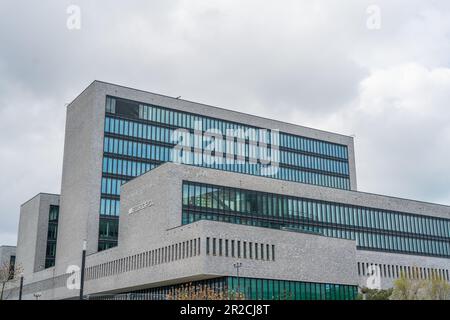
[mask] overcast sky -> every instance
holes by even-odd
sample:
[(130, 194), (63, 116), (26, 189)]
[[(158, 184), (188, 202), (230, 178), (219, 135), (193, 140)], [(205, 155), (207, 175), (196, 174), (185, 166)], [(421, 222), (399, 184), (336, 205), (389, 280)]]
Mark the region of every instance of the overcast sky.
[[(0, 131), (0, 244), (16, 245), (20, 205), (39, 192), (59, 193), (60, 189), (66, 104), (96, 79), (196, 101), (294, 123), (355, 136), (358, 190), (450, 205), (450, 0), (405, 0), (371, 1), (359, 0), (293, 1), (243, 0), (81, 1), (48, 0), (32, 1), (2, 0), (0, 4)], [(77, 5), (81, 11), (80, 29), (69, 29), (67, 7)], [(71, 18), (70, 28), (78, 26)]]

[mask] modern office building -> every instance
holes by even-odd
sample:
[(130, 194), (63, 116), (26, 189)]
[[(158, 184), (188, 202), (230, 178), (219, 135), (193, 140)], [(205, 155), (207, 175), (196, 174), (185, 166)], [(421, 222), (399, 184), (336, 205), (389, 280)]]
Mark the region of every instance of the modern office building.
[[(24, 298), (31, 298), (37, 291), (46, 299), (70, 299), (79, 296), (70, 271), (80, 264), (83, 240), (87, 242), (85, 294), (95, 298), (114, 298), (166, 299), (176, 293), (182, 284), (205, 285), (219, 291), (236, 292), (253, 299), (353, 299), (359, 286), (364, 286), (372, 278), (384, 289), (403, 273), (411, 277), (440, 277), (449, 280), (450, 264), (450, 207), (446, 206), (365, 193), (357, 191), (353, 138), (111, 84), (95, 81), (67, 107), (67, 113), (61, 196), (40, 194), (22, 205), (16, 262), (25, 268)], [(11, 286), (10, 297), (18, 296), (17, 287)]]

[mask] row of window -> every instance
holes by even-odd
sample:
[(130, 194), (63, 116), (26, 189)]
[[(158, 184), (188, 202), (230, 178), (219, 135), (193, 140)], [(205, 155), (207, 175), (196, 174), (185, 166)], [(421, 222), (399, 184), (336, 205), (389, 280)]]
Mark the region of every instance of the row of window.
[(202, 220), (207, 220), (247, 225), (252, 226), (300, 232), (319, 234), (331, 237), (356, 240), (356, 245), (361, 249), (376, 250), (394, 252), (401, 252), (425, 255), (445, 257), (449, 257), (450, 247), (449, 242), (421, 239), (403, 236), (396, 236), (366, 232), (360, 232), (347, 230), (336, 227), (329, 228), (307, 225), (300, 222), (297, 224), (289, 223), (282, 221), (271, 221), (263, 219), (259, 217), (245, 216), (234, 216), (220, 213), (192, 211), (184, 210), (182, 216), (182, 223), (187, 224)]
[(99, 239), (104, 240), (117, 239), (118, 235), (118, 231), (119, 221), (118, 219), (109, 219), (104, 217), (100, 217), (99, 226)]
[[(264, 170), (265, 167), (260, 164), (250, 164), (247, 160), (245, 164), (240, 164), (241, 161), (233, 159), (233, 164), (219, 164), (208, 160), (208, 156), (196, 153), (190, 155), (186, 158), (193, 157), (192, 161), (187, 161), (202, 166), (222, 170), (255, 175), (269, 176), (278, 179), (324, 186), (343, 189), (350, 189), (350, 182), (349, 178), (340, 177), (288, 168), (283, 167), (275, 168), (267, 174)], [(164, 162), (173, 161), (180, 162), (178, 152), (172, 148), (113, 138), (105, 137), (104, 146), (104, 152), (118, 155)], [(208, 163), (212, 163), (210, 166)]]
[[(227, 154), (232, 156), (245, 157), (253, 159), (271, 160), (274, 162), (279, 162), (290, 165), (333, 173), (348, 175), (348, 162), (329, 159), (308, 155), (285, 151), (274, 150), (270, 153), (270, 150), (267, 146), (261, 146), (234, 141), (216, 139), (210, 147), (215, 146), (214, 151), (218, 154), (222, 154), (222, 158)], [(117, 134), (137, 138), (169, 144), (176, 144), (179, 138), (173, 136), (174, 129), (165, 128), (156, 126), (133, 122), (121, 119), (117, 119), (106, 117), (105, 121), (105, 132)], [(190, 134), (190, 142), (185, 141), (182, 145), (200, 150), (205, 150), (210, 143), (208, 139), (204, 139), (200, 134)], [(268, 158), (269, 152), (272, 157)]]
[(356, 240), (358, 248), (412, 253), (417, 254), (446, 257), (450, 256), (450, 243), (449, 220), (374, 209), (293, 197), (197, 183), (183, 182), (183, 206), (182, 223), (186, 224), (203, 219), (250, 225), (263, 227), (320, 233), (326, 236)]
[[(185, 152), (172, 152), (170, 155), (173, 162), (187, 164), (228, 171), (267, 177), (284, 180), (323, 186), (342, 189), (350, 189), (350, 179), (348, 178), (295, 169), (272, 163), (266, 165), (259, 163), (251, 163), (247, 160), (244, 165), (243, 161), (231, 159), (223, 162), (224, 164), (219, 161), (214, 161), (214, 156), (199, 153)], [(232, 164), (228, 164), (227, 162), (232, 162)]]
[(349, 205), (267, 193), (234, 188), (196, 183), (184, 182), (183, 187), (183, 206), (206, 208), (271, 217), (277, 217), (290, 220), (310, 220), (315, 222), (336, 224), (346, 226), (364, 227), (379, 230), (400, 232), (440, 237), (450, 239), (450, 219), (437, 218), (410, 214)]
[(237, 240), (233, 240), (218, 238), (212, 238), (206, 237), (206, 254), (208, 255), (230, 257), (236, 258), (251, 259), (260, 260), (275, 261), (275, 245), (272, 245), (254, 242), (245, 241)]
[[(382, 234), (362, 232), (356, 232), (356, 242), (358, 247), (362, 249), (375, 249), (383, 251), (400, 252), (407, 252), (422, 255), (426, 255), (446, 257), (450, 257), (450, 241), (445, 241), (431, 240), (405, 236), (397, 236)], [(352, 239), (343, 234), (338, 236), (340, 238)]]
[(167, 263), (200, 255), (201, 251), (201, 242), (199, 238), (189, 240), (155, 249), (112, 261), (89, 267), (86, 270), (86, 280), (96, 279), (143, 268), (145, 268), (160, 264)]
[[(140, 119), (168, 125), (176, 127), (195, 130), (200, 129), (204, 131), (211, 129), (216, 129), (225, 134), (230, 130), (240, 133), (239, 138), (243, 139), (247, 137), (252, 141), (262, 141), (266, 143), (271, 143), (270, 137), (265, 130), (245, 125), (203, 116), (186, 113), (163, 108), (158, 106), (140, 104), (136, 102), (127, 101), (111, 97), (107, 97), (106, 102), (106, 110), (108, 113), (120, 115), (130, 118)], [(346, 146), (284, 133), (280, 133), (280, 142), (281, 146), (296, 150), (345, 159), (348, 159), (348, 151)]]
[(330, 157), (334, 157), (344, 159), (348, 159), (348, 149), (346, 146), (328, 143), (323, 141), (313, 140), (309, 140), (301, 137), (288, 134), (284, 133), (280, 133), (280, 146), (288, 148), (295, 150), (299, 150), (314, 153), (325, 155)]
[(317, 170), (340, 174), (345, 175), (349, 175), (349, 167), (348, 162), (337, 161), (314, 157), (306, 155), (299, 155), (292, 153), (284, 151), (280, 151), (280, 162), (285, 164)]
[(119, 159), (107, 157), (103, 157), (103, 163), (102, 172), (111, 174), (131, 177), (135, 177), (140, 175), (151, 170), (157, 166), (156, 164), (142, 162)]
[(172, 147), (167, 147), (131, 141), (113, 138), (105, 137), (104, 142), (104, 152), (116, 154), (136, 158), (140, 158), (144, 159), (162, 161), (166, 162), (171, 160)]
[(277, 169), (277, 173), (274, 177), (278, 179), (309, 184), (341, 189), (350, 190), (350, 179), (348, 178), (334, 176), (323, 174), (316, 173), (297, 170), (295, 169), (281, 167)]
[(243, 299), (248, 300), (355, 300), (358, 290), (356, 286), (324, 283), (317, 283), (293, 281), (240, 277), (222, 277), (167, 286), (145, 289), (115, 295), (99, 296), (94, 297), (94, 299), (103, 300), (165, 300), (190, 299), (201, 290), (212, 292), (214, 296), (218, 296), (226, 300)]
[(207, 220), (230, 223), (252, 226), (276, 229), (280, 229), (288, 231), (298, 231), (317, 234), (322, 234), (320, 229), (317, 227), (313, 227), (302, 225), (295, 224), (291, 224), (281, 221), (276, 222), (274, 221), (269, 221), (261, 219), (256, 219), (250, 216), (239, 216), (203, 211), (184, 209), (182, 216), (182, 224), (188, 224), (193, 223), (197, 221), (203, 220)]
[(358, 274), (360, 276), (368, 276), (372, 275), (377, 274), (382, 277), (387, 278), (399, 279), (402, 275), (410, 279), (443, 279), (450, 282), (450, 273), (448, 269), (442, 269), (419, 267), (398, 265), (382, 264), (376, 264), (364, 262), (357, 262)]
[(245, 299), (258, 300), (264, 299), (265, 300), (355, 300), (358, 291), (356, 286), (334, 284), (305, 282), (281, 280), (261, 279), (239, 277), (227, 277), (227, 285), (230, 290), (239, 292), (243, 294)]

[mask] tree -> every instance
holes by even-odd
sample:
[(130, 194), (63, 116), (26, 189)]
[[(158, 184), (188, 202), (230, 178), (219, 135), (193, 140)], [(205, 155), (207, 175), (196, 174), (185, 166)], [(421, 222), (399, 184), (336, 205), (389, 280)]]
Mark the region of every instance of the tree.
[(206, 285), (199, 285), (195, 286), (190, 283), (180, 286), (182, 287), (171, 290), (169, 294), (167, 294), (167, 300), (244, 300), (245, 298), (244, 294), (239, 292), (232, 291), (228, 291), (226, 288), (222, 290), (216, 290)]
[(433, 277), (428, 281), (427, 281), (425, 289), (427, 293), (427, 298), (430, 300), (450, 300), (450, 284), (441, 277), (440, 276), (436, 276), (437, 274)]
[(412, 277), (408, 277), (402, 272), (400, 279), (395, 280), (392, 294), (390, 298), (392, 300), (450, 300), (450, 284), (444, 278), (439, 276), (434, 270), (427, 279), (420, 279), (419, 273), (417, 268), (413, 268)]
[(0, 284), (1, 288), (0, 295), (0, 300), (3, 300), (4, 290), (6, 286), (7, 283), (14, 282), (18, 280), (18, 278), (22, 271), (21, 267), (16, 265), (13, 269), (10, 264), (5, 262), (1, 265), (0, 266)]

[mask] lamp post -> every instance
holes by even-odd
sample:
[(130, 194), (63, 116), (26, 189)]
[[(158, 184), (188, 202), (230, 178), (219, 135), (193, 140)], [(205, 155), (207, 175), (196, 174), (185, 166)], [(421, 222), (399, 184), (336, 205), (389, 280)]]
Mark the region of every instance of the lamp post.
[(19, 296), (19, 300), (23, 300), (22, 299), (23, 286), (24, 276), (22, 271), (20, 274), (20, 281)]
[(236, 269), (237, 277), (237, 283), (238, 281), (237, 290), (238, 294), (240, 291), (240, 284), (239, 271), (242, 266), (242, 263), (241, 262), (237, 262), (233, 264), (234, 268)]
[(82, 300), (83, 300), (84, 288), (84, 279), (85, 265), (86, 253), (86, 249), (87, 245), (86, 240), (83, 241), (82, 260), (81, 267), (80, 286), (79, 299)]

